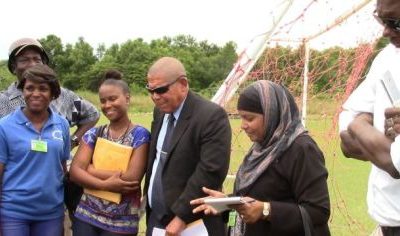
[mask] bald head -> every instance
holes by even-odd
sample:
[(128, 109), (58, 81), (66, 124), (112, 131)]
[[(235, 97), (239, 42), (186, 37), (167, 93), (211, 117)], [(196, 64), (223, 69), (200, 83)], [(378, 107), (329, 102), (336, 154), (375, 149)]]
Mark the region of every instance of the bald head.
[(184, 67), (182, 63), (177, 59), (172, 57), (163, 57), (159, 59), (150, 67), (150, 68), (148, 72), (148, 76), (152, 77), (155, 76), (162, 76), (167, 80), (164, 82), (171, 82), (182, 76), (186, 76), (186, 72)]
[(188, 82), (186, 77), (186, 73), (185, 69), (183, 65), (178, 59), (170, 57), (162, 57), (155, 62), (149, 69), (147, 76), (147, 86), (146, 86), (150, 93), (153, 101), (158, 108), (162, 111), (166, 113), (171, 113), (177, 110), (184, 100), (188, 93), (189, 89)]

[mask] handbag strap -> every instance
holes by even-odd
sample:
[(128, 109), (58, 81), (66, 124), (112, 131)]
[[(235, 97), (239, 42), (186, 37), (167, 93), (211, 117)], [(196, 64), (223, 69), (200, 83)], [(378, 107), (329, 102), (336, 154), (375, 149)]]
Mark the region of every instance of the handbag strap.
[(312, 222), (310, 217), (308, 213), (304, 207), (300, 205), (299, 206), (299, 207), (302, 219), (305, 236), (312, 236), (312, 229), (311, 231)]

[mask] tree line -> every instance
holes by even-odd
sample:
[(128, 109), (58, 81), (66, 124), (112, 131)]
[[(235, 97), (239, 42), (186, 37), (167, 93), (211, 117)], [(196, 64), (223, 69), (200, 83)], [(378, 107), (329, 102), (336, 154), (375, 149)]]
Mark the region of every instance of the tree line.
[[(104, 71), (111, 68), (120, 70), (124, 74), (124, 78), (135, 92), (144, 92), (144, 88), (146, 83), (146, 77), (149, 66), (158, 58), (164, 56), (170, 56), (175, 57), (181, 60), (185, 66), (190, 83), (191, 89), (198, 91), (204, 90), (212, 84), (218, 83), (225, 78), (233, 66), (237, 58), (236, 49), (236, 44), (230, 41), (221, 47), (207, 41), (196, 41), (192, 36), (186, 35), (181, 35), (174, 37), (165, 37), (147, 42), (140, 38), (127, 41), (121, 44), (114, 44), (107, 48), (102, 43), (95, 49), (81, 37), (78, 40), (75, 44), (69, 44), (63, 45), (61, 38), (54, 35), (49, 35), (44, 38), (38, 39), (42, 44), (49, 56), (51, 62), (50, 65), (56, 72), (63, 86), (72, 90), (85, 89), (93, 91), (97, 91), (98, 85), (102, 78)], [(0, 61), (0, 90), (5, 88), (16, 78), (7, 70), (7, 61)]]
[[(174, 37), (165, 37), (147, 42), (140, 38), (127, 41), (121, 44), (114, 44), (107, 48), (102, 43), (95, 49), (81, 37), (76, 43), (63, 45), (62, 40), (55, 35), (49, 35), (44, 38), (39, 39), (49, 55), (51, 62), (50, 66), (55, 69), (63, 86), (72, 90), (80, 89), (93, 91), (97, 91), (98, 85), (102, 78), (104, 71), (111, 68), (118, 69), (124, 74), (124, 79), (130, 84), (132, 92), (144, 93), (145, 89), (147, 69), (158, 58), (164, 56), (174, 56), (183, 62), (186, 68), (191, 88), (195, 91), (200, 92), (207, 96), (212, 96), (218, 87), (229, 73), (237, 59), (235, 42), (229, 42), (221, 47), (206, 41), (197, 41), (190, 35), (181, 35)], [(357, 48), (343, 48), (338, 46), (320, 51), (311, 49), (311, 59), (309, 64), (310, 90), (312, 94), (324, 93), (334, 95), (343, 91), (354, 65)], [(266, 79), (281, 82), (297, 95), (301, 94), (304, 63), (304, 47), (277, 46), (267, 48), (251, 72), (250, 77), (257, 79)], [(6, 88), (15, 78), (7, 70), (7, 61), (0, 61), (0, 89)], [(365, 68), (363, 74), (368, 71), (370, 63), (377, 52), (387, 44), (388, 40), (382, 38), (377, 43), (373, 54), (369, 59), (368, 64)]]

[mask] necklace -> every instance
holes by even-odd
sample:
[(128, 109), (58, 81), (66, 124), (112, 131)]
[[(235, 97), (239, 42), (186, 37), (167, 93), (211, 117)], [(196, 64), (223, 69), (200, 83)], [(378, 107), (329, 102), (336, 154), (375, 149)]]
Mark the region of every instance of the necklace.
[(107, 139), (113, 142), (119, 143), (121, 144), (124, 140), (126, 136), (131, 125), (131, 121), (129, 119), (129, 122), (125, 131), (122, 135), (116, 138), (113, 138), (111, 134), (111, 129), (110, 125), (108, 126), (107, 135)]

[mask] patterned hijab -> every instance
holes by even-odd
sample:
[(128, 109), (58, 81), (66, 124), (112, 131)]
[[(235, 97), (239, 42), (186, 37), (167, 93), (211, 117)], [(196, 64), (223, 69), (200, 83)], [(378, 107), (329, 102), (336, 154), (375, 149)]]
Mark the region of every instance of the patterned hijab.
[[(255, 142), (245, 157), (238, 171), (234, 187), (234, 194), (244, 196), (250, 188), (260, 176), (269, 166), (275, 159), (280, 157), (290, 146), (297, 137), (306, 132), (300, 120), (298, 109), (293, 97), (286, 88), (270, 81), (260, 80), (247, 87), (240, 95), (238, 103), (238, 110), (248, 111), (263, 114), (265, 131), (265, 138), (261, 143)], [(246, 229), (246, 225), (240, 216), (236, 214), (236, 223), (234, 227), (230, 228), (230, 235), (241, 236), (245, 234)]]
[[(306, 132), (301, 122), (298, 109), (293, 97), (286, 88), (270, 81), (260, 80), (247, 87), (240, 95), (237, 109), (255, 112), (254, 107), (261, 107), (264, 119), (265, 137), (261, 143), (255, 142), (250, 149), (239, 168), (236, 179), (234, 189), (235, 194), (240, 195), (245, 195), (249, 189), (274, 160), (280, 157), (291, 145), (298, 136)], [(252, 101), (261, 103), (258, 105), (250, 105), (250, 109), (245, 110), (247, 106), (243, 106), (241, 101), (244, 97), (251, 98)]]

